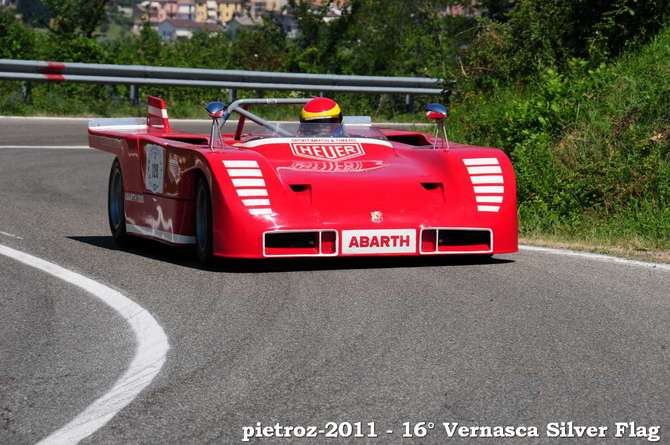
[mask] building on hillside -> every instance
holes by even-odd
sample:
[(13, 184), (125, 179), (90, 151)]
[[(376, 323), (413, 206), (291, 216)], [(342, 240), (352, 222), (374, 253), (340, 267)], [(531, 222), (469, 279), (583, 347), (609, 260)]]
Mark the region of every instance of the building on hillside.
[(281, 12), (288, 3), (288, 0), (248, 0), (249, 11), (252, 17), (257, 18), (261, 17), (268, 13), (276, 13)]
[(195, 0), (145, 0), (137, 5), (136, 11), (142, 20), (148, 21), (152, 24), (156, 24), (164, 21), (168, 19), (195, 20), (196, 10)]
[(177, 0), (177, 13), (175, 18), (182, 20), (195, 21), (196, 15), (196, 6), (194, 0)]
[(216, 22), (220, 21), (218, 15), (218, 2), (215, 0), (200, 0), (196, 2), (195, 9), (195, 21), (200, 23), (208, 21), (211, 22)]
[(221, 23), (226, 23), (233, 19), (236, 14), (241, 14), (244, 9), (244, 5), (242, 0), (220, 0), (218, 3), (218, 18)]
[(169, 19), (160, 23), (157, 28), (159, 34), (164, 41), (172, 41), (182, 39), (190, 39), (197, 31), (202, 31), (210, 33), (214, 33), (222, 31), (222, 27), (218, 24), (209, 22), (199, 23), (191, 20), (173, 19)]
[(235, 14), (232, 19), (225, 23), (226, 31), (231, 39), (234, 39), (237, 35), (242, 29), (258, 25), (263, 21), (259, 18), (255, 18), (245, 12), (239, 14)]
[(280, 11), (282, 12), (277, 12), (272, 15), (273, 20), (281, 27), (283, 32), (288, 38), (293, 39), (297, 38), (299, 31), (299, 24), (297, 19), (293, 14), (289, 14), (285, 11)]

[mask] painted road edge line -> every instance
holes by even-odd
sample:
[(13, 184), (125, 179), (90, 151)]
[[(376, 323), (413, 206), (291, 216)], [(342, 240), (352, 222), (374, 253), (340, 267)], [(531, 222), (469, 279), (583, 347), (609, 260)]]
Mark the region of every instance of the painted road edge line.
[(7, 232), (3, 231), (0, 231), (0, 235), (16, 239), (21, 240), (23, 240), (23, 237)]
[(38, 445), (75, 444), (89, 436), (102, 427), (133, 400), (142, 390), (148, 386), (163, 367), (169, 347), (167, 336), (155, 318), (147, 311), (122, 293), (83, 275), (64, 268), (56, 264), (4, 245), (0, 243), (0, 254), (51, 275), (88, 292), (118, 313), (128, 324), (135, 334), (136, 344), (135, 355), (125, 372), (119, 377), (110, 390), (89, 405), (73, 419), (65, 425), (38, 442)]
[(520, 250), (560, 255), (567, 256), (580, 257), (599, 261), (629, 265), (651, 269), (670, 271), (670, 264), (657, 263), (634, 260), (608, 255), (564, 249), (551, 248), (525, 245), (519, 245)]

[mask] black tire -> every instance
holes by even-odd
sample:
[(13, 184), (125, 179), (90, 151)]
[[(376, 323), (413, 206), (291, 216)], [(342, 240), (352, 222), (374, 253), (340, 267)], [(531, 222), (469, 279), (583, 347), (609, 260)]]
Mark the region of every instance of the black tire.
[(198, 261), (203, 265), (208, 266), (212, 264), (213, 260), (213, 248), (212, 217), (211, 196), (207, 181), (201, 177), (198, 181), (196, 189), (195, 208), (195, 250)]
[(115, 159), (112, 165), (109, 178), (108, 189), (108, 216), (109, 224), (113, 239), (118, 246), (123, 247), (127, 247), (130, 241), (130, 237), (127, 232), (126, 227), (124, 201), (125, 192), (123, 185), (123, 177), (119, 161)]

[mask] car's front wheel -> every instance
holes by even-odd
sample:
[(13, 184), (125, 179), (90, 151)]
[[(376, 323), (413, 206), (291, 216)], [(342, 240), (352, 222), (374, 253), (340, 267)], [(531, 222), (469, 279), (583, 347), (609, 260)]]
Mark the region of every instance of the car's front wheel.
[(196, 254), (199, 262), (204, 265), (211, 265), (213, 258), (212, 212), (211, 203), (211, 196), (207, 181), (201, 177), (198, 182), (196, 190), (195, 211)]
[(125, 217), (124, 198), (123, 177), (119, 161), (115, 159), (110, 172), (108, 190), (108, 214), (109, 224), (112, 236), (117, 245), (124, 247), (128, 245), (129, 241), (129, 235), (127, 234)]

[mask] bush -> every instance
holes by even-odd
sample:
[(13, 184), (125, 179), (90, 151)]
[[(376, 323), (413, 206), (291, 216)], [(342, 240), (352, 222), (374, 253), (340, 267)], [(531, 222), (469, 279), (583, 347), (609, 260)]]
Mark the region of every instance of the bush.
[(623, 50), (647, 41), (658, 33), (670, 19), (670, 3), (665, 0), (617, 0), (613, 2), (598, 0), (519, 0), (511, 11), (504, 22), (480, 21), (480, 30), (466, 54), (463, 81), (472, 88), (489, 88), (519, 80), (527, 82), (548, 68), (555, 68), (562, 72), (573, 58), (587, 59), (595, 66), (611, 57), (618, 56)]
[(0, 58), (30, 59), (34, 56), (35, 50), (35, 33), (16, 19), (9, 9), (0, 9)]

